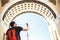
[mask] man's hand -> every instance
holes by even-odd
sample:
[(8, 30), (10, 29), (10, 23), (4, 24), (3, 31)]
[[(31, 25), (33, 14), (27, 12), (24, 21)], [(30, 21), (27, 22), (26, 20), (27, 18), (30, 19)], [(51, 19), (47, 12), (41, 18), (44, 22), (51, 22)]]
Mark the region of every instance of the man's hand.
[(28, 23), (26, 23), (27, 27), (25, 27), (24, 26), (23, 31), (28, 31), (29, 27)]

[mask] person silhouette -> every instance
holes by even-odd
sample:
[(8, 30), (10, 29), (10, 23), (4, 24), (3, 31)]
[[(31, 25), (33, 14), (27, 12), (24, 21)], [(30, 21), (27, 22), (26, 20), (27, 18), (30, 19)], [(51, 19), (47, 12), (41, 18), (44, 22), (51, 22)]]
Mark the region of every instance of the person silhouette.
[[(10, 27), (12, 27), (8, 29), (6, 33), (7, 37), (7, 40), (21, 40), (20, 33), (22, 31), (28, 31), (28, 27), (26, 27), (22, 28), (21, 26), (17, 26), (17, 25), (13, 20), (10, 24)], [(25, 24), (28, 26), (28, 23)]]

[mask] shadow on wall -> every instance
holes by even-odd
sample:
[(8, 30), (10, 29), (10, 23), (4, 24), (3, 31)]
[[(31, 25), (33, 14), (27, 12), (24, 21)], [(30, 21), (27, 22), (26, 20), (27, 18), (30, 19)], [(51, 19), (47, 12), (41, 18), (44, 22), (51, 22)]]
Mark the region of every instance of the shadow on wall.
[(2, 6), (3, 6), (10, 1), (8, 0), (1, 0), (1, 2)]
[(56, 5), (56, 0), (48, 0), (55, 5)]
[(58, 0), (58, 4), (60, 5), (60, 0)]

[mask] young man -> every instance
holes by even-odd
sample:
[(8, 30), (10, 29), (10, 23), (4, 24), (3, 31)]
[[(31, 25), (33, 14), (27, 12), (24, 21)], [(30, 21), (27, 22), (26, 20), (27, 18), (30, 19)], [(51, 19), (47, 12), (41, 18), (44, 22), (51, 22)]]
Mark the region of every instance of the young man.
[[(20, 36), (20, 32), (23, 31), (27, 31), (28, 29), (28, 27), (22, 28), (22, 27), (16, 25), (16, 24), (13, 20), (10, 24), (10, 27), (12, 27), (8, 29), (6, 34), (7, 36), (7, 40), (21, 40)], [(26, 25), (28, 26), (28, 24)]]

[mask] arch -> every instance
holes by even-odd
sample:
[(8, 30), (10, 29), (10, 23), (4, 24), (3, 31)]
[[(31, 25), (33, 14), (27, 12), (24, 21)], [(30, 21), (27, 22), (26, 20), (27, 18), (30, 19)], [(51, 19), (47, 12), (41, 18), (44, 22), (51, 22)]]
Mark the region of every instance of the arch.
[(57, 17), (55, 13), (49, 6), (44, 3), (43, 3), (40, 1), (41, 2), (37, 1), (20, 1), (16, 3), (12, 5), (10, 5), (12, 6), (8, 8), (4, 15), (2, 19), (4, 20), (4, 16), (5, 17), (7, 12), (13, 7), (21, 3), (30, 2), (37, 3), (42, 5), (46, 7), (51, 11), (54, 16), (55, 19)]
[[(54, 12), (48, 5), (46, 5), (46, 4), (38, 1), (18, 1), (18, 2), (16, 2), (15, 4), (12, 5), (7, 9), (2, 18), (3, 21), (7, 21), (7, 22), (5, 22), (5, 24), (9, 25), (9, 24), (7, 24), (7, 22), (10, 23), (11, 20), (14, 19), (13, 15), (16, 14), (15, 16), (17, 16), (18, 14), (20, 14), (25, 12), (35, 12), (35, 13), (38, 13), (43, 15), (44, 14), (45, 15), (44, 17), (47, 16), (49, 18), (50, 17), (50, 19), (51, 19), (53, 20), (56, 19), (57, 16), (56, 15)], [(16, 13), (18, 13), (17, 15)], [(17, 10), (19, 10), (17, 11)], [(11, 12), (13, 12), (11, 13)], [(11, 15), (9, 16), (9, 15)], [(9, 19), (7, 20), (7, 19)], [(25, 7), (24, 7), (25, 6)], [(15, 12), (15, 13), (14, 13)], [(20, 13), (19, 12), (20, 12)], [(13, 17), (13, 18), (12, 18)], [(12, 19), (11, 19), (12, 18)], [(11, 20), (10, 19), (11, 19)]]
[[(38, 1), (19, 1), (13, 4), (4, 12), (1, 13), (3, 13), (2, 20), (4, 24), (4, 25), (8, 27), (10, 22), (19, 15), (20, 15), (27, 12), (32, 13), (30, 12), (38, 14), (43, 17), (46, 21), (47, 23), (48, 21), (49, 26), (50, 34), (51, 32), (52, 39), (53, 40), (55, 39), (54, 35), (52, 33), (54, 31), (56, 31), (56, 26), (54, 22), (54, 21), (56, 18), (57, 17), (54, 11), (46, 4), (42, 2)], [(53, 24), (53, 25), (52, 26), (52, 24)], [(54, 26), (54, 27), (53, 28), (53, 26)], [(55, 29), (54, 30), (54, 28), (55, 28)]]

